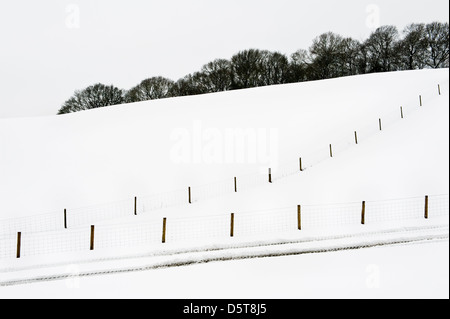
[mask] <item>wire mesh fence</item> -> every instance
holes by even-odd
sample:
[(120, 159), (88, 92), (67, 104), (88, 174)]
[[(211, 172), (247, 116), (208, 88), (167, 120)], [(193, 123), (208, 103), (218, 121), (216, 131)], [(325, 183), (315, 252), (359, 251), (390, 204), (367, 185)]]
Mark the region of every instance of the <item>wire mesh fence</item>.
[(449, 195), (430, 196), (367, 202), (361, 203), (350, 203), (327, 205), (307, 205), (295, 207), (288, 207), (263, 211), (241, 212), (211, 216), (177, 217), (167, 218), (165, 223), (159, 219), (130, 224), (100, 225), (95, 227), (95, 237), (91, 232), (90, 227), (82, 227), (61, 231), (39, 232), (21, 232), (20, 247), (17, 234), (6, 235), (0, 236), (0, 259), (6, 259), (17, 258), (20, 250), (20, 258), (25, 257), (83, 251), (108, 249), (151, 247), (165, 243), (182, 244), (190, 242), (210, 244), (217, 240), (226, 239), (232, 237), (237, 239), (256, 238), (263, 240), (270, 236), (278, 236), (298, 234), (300, 230), (324, 230), (358, 226), (362, 224), (373, 225), (390, 221), (392, 225), (401, 226), (402, 221), (430, 219), (449, 216)]
[[(99, 226), (95, 227), (95, 249), (103, 249), (116, 248), (133, 247), (150, 246), (161, 242), (161, 221), (154, 221), (136, 224), (117, 225)], [(86, 243), (86, 238), (91, 238), (85, 236), (84, 240)]]
[[(72, 252), (76, 253), (77, 252), (89, 250), (89, 235), (90, 233), (88, 228), (79, 228), (81, 229), (76, 229), (66, 232), (49, 232), (27, 233), (22, 233), (20, 252), (20, 257), (27, 257)], [(15, 247), (14, 251), (17, 257), (17, 250)]]
[(182, 189), (174, 191), (146, 196), (141, 197), (137, 198), (137, 207), (136, 209), (138, 214), (146, 213), (161, 209), (180, 206), (188, 203), (188, 193), (186, 189)]
[[(85, 244), (85, 229), (94, 224), (138, 214), (143, 214), (166, 208), (180, 206), (251, 189), (269, 182), (269, 176), (260, 172), (235, 177), (209, 184), (164, 193), (132, 198), (111, 203), (68, 209), (28, 217), (0, 220), (0, 258), (10, 257), (17, 247), (15, 236), (19, 231), (24, 234), (23, 239), (24, 245), (33, 241), (37, 246), (24, 246), (23, 254), (84, 250)], [(393, 106), (392, 111), (370, 121), (358, 123), (357, 127), (335, 134), (329, 144), (325, 144), (301, 153), (299, 158), (292, 158), (271, 169), (271, 182), (275, 182), (314, 166), (343, 152), (356, 144), (362, 143), (379, 132), (405, 119), (436, 95), (435, 87), (423, 93), (421, 106), (415, 97), (403, 106)], [(230, 216), (208, 216), (201, 219), (167, 220), (167, 241), (174, 241), (190, 239), (214, 238), (230, 235)], [(361, 203), (323, 206), (302, 206), (302, 227), (309, 228), (356, 224), (361, 221)], [(282, 210), (275, 213), (261, 213), (235, 214), (235, 236), (296, 229), (296, 215), (289, 210)], [(161, 242), (161, 221), (156, 221), (148, 224), (128, 225), (130, 230), (126, 231), (124, 227), (99, 228), (99, 236), (96, 240), (101, 247), (126, 245), (134, 235), (137, 245)], [(422, 197), (408, 200), (395, 200), (380, 202), (367, 202), (366, 223), (374, 223), (424, 217), (424, 205)], [(430, 197), (428, 208), (430, 216), (440, 216), (448, 214), (448, 195)], [(39, 246), (52, 247), (43, 243), (59, 241), (58, 246), (47, 251)]]
[(281, 234), (295, 231), (297, 225), (295, 209), (289, 208), (285, 208), (283, 209), (270, 211), (245, 213), (239, 214), (240, 213), (235, 214), (234, 223), (234, 236), (238, 238), (243, 237), (257, 236), (263, 234)]
[(207, 216), (190, 218), (174, 219), (168, 219), (167, 224), (167, 243), (173, 243), (189, 241), (208, 241), (216, 239), (225, 238), (229, 235), (229, 224), (230, 222), (229, 215), (217, 215), (213, 216)]
[[(0, 235), (13, 234), (20, 231), (25, 232), (55, 231), (65, 228), (74, 228), (123, 217), (134, 214), (142, 214), (152, 212), (156, 210), (184, 205), (248, 190), (260, 186), (269, 181), (268, 174), (263, 174), (259, 172), (230, 178), (205, 185), (193, 186), (185, 189), (124, 200), (111, 203), (68, 209), (28, 217), (0, 220)], [(393, 106), (391, 111), (377, 118), (358, 123), (357, 127), (334, 134), (329, 144), (324, 144), (304, 152), (297, 158), (292, 158), (271, 169), (271, 182), (276, 182), (282, 179), (314, 166), (330, 158), (337, 156), (356, 144), (362, 143), (378, 132), (383, 130), (406, 118), (420, 107), (417, 97), (409, 99), (407, 104), (400, 106)], [(432, 96), (437, 97), (434, 86), (422, 95), (422, 108), (425, 102), (430, 100)]]
[(424, 198), (411, 198), (407, 200), (398, 200), (398, 199), (381, 202), (368, 202), (366, 206), (366, 219), (368, 223), (372, 223), (394, 221), (399, 221), (403, 220), (424, 218), (425, 214), (425, 202)]
[(342, 204), (318, 206), (310, 205), (312, 206), (301, 206), (302, 228), (305, 229), (330, 228), (329, 227), (357, 225), (361, 224), (362, 203), (349, 203), (347, 204)]

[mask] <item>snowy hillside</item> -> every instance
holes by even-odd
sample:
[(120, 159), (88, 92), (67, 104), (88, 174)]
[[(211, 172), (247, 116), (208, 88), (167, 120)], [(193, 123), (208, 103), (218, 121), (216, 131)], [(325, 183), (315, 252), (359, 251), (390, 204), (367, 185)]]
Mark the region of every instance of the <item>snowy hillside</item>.
[[(131, 104), (61, 116), (0, 120), (0, 286), (0, 297), (31, 296), (44, 289), (51, 295), (70, 297), (122, 296), (159, 297), (216, 297), (331, 297), (337, 295), (367, 297), (399, 296), (414, 297), (448, 297), (449, 77), (447, 69), (385, 73)], [(142, 289), (141, 282), (162, 283), (165, 279), (174, 290)], [(380, 277), (375, 290), (366, 281), (375, 271)], [(198, 285), (194, 290), (177, 289), (195, 278)], [(208, 283), (217, 272), (225, 274), (216, 287)], [(229, 284), (244, 283), (238, 296), (231, 293)], [(268, 280), (264, 289), (258, 283), (254, 268)], [(435, 268), (431, 275), (417, 273), (422, 267), (431, 265)], [(417, 288), (406, 284), (409, 275), (419, 279)], [(20, 258), (16, 258), (19, 231), (21, 244)], [(416, 254), (428, 256), (419, 263)], [(95, 240), (90, 238), (95, 224)]]

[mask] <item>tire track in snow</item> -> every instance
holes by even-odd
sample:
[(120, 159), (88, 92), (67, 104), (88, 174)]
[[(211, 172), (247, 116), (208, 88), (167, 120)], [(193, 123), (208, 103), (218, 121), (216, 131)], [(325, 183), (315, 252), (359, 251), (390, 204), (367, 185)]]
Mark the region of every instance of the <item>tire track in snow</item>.
[[(327, 239), (316, 241), (312, 240), (307, 242), (288, 242), (262, 246), (245, 247), (237, 248), (227, 248), (213, 251), (207, 251), (185, 252), (165, 256), (182, 256), (159, 262), (153, 262), (138, 266), (122, 267), (109, 269), (86, 271), (75, 274), (62, 273), (53, 275), (41, 276), (19, 279), (0, 281), (0, 287), (39, 283), (77, 278), (82, 278), (105, 275), (115, 275), (136, 272), (141, 272), (160, 269), (186, 266), (210, 263), (211, 262), (224, 262), (228, 261), (261, 258), (268, 258), (290, 256), (307, 254), (335, 252), (406, 244), (414, 244), (428, 242), (444, 241), (449, 239), (448, 226), (443, 227), (431, 227), (399, 232), (395, 233), (391, 231), (391, 235), (397, 234), (392, 238), (366, 239), (367, 234), (360, 234), (359, 238), (352, 238), (353, 242), (346, 242), (350, 236), (340, 236), (345, 242), (336, 242), (336, 239)], [(417, 231), (430, 230), (434, 231), (439, 230), (439, 232), (431, 234), (417, 234)], [(310, 247), (301, 247), (305, 243), (314, 245)], [(377, 235), (386, 235), (386, 232), (377, 232)], [(412, 231), (413, 234), (404, 234)]]
[[(313, 242), (320, 242), (324, 241), (348, 239), (365, 236), (366, 237), (380, 235), (385, 235), (403, 233), (410, 233), (416, 231), (436, 231), (449, 229), (449, 225), (432, 225), (428, 226), (413, 226), (371, 231), (350, 233), (351, 234), (341, 234), (326, 236), (308, 236), (297, 239), (280, 239), (252, 241), (244, 241), (233, 243), (220, 244), (202, 245), (197, 247), (185, 248), (178, 248), (160, 249), (147, 253), (128, 255), (100, 258), (87, 259), (70, 262), (72, 264), (84, 264), (114, 261), (120, 261), (132, 259), (156, 257), (167, 257), (191, 253), (212, 252), (234, 249), (254, 248), (276, 246), (294, 244), (305, 244)], [(58, 263), (42, 264), (30, 266), (0, 269), (0, 273), (4, 273), (47, 268), (67, 265), (69, 262), (60, 262)]]

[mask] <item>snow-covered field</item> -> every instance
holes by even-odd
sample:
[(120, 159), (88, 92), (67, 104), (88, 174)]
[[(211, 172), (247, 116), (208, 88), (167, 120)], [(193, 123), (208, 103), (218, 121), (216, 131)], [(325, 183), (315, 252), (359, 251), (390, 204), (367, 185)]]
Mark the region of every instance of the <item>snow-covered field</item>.
[[(377, 74), (139, 103), (61, 116), (0, 120), (0, 297), (65, 297), (250, 298), (391, 297), (448, 298), (448, 252), (449, 136), (448, 69)], [(90, 225), (95, 225), (95, 250), (90, 252)], [(16, 258), (17, 232), (21, 232), (21, 259)], [(429, 219), (424, 218), (425, 195), (429, 197)], [(166, 218), (166, 243), (161, 243), (163, 218)], [(234, 216), (234, 237), (230, 238), (231, 212)], [(365, 225), (361, 224), (362, 201), (365, 201)], [(68, 229), (64, 229), (63, 217), (64, 208), (67, 212)], [(298, 205), (301, 205), (301, 230), (298, 229)], [(188, 203), (188, 186), (191, 190), (192, 205)], [(273, 183), (267, 182), (270, 167)], [(303, 172), (298, 167), (301, 156)]]
[(157, 268), (84, 277), (78, 276), (84, 269), (83, 265), (73, 264), (61, 267), (60, 271), (73, 276), (53, 281), (1, 288), (1, 298), (165, 298), (190, 299), (194, 298), (253, 299), (282, 298), (286, 299), (307, 298), (448, 298), (449, 245), (447, 240), (363, 249), (289, 256), (282, 256), (263, 259), (251, 259), (191, 265), (187, 267)]

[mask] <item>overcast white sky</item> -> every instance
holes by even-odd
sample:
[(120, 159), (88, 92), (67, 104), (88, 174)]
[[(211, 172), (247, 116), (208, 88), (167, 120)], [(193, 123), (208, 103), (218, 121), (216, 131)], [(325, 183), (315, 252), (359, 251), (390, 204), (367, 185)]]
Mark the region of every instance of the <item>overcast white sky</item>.
[(95, 83), (113, 84), (126, 90), (148, 77), (162, 75), (175, 80), (189, 73), (199, 70), (202, 65), (216, 58), (229, 58), (238, 51), (250, 48), (267, 49), (290, 54), (301, 48), (307, 49), (314, 38), (324, 32), (330, 31), (362, 40), (369, 36), (378, 20), (381, 25), (395, 25), (401, 30), (408, 24), (414, 22), (449, 21), (449, 0), (318, 0), (312, 1), (286, 0), (60, 0), (1, 0), (0, 5), (0, 117), (55, 115), (62, 103), (72, 95), (74, 91)]

